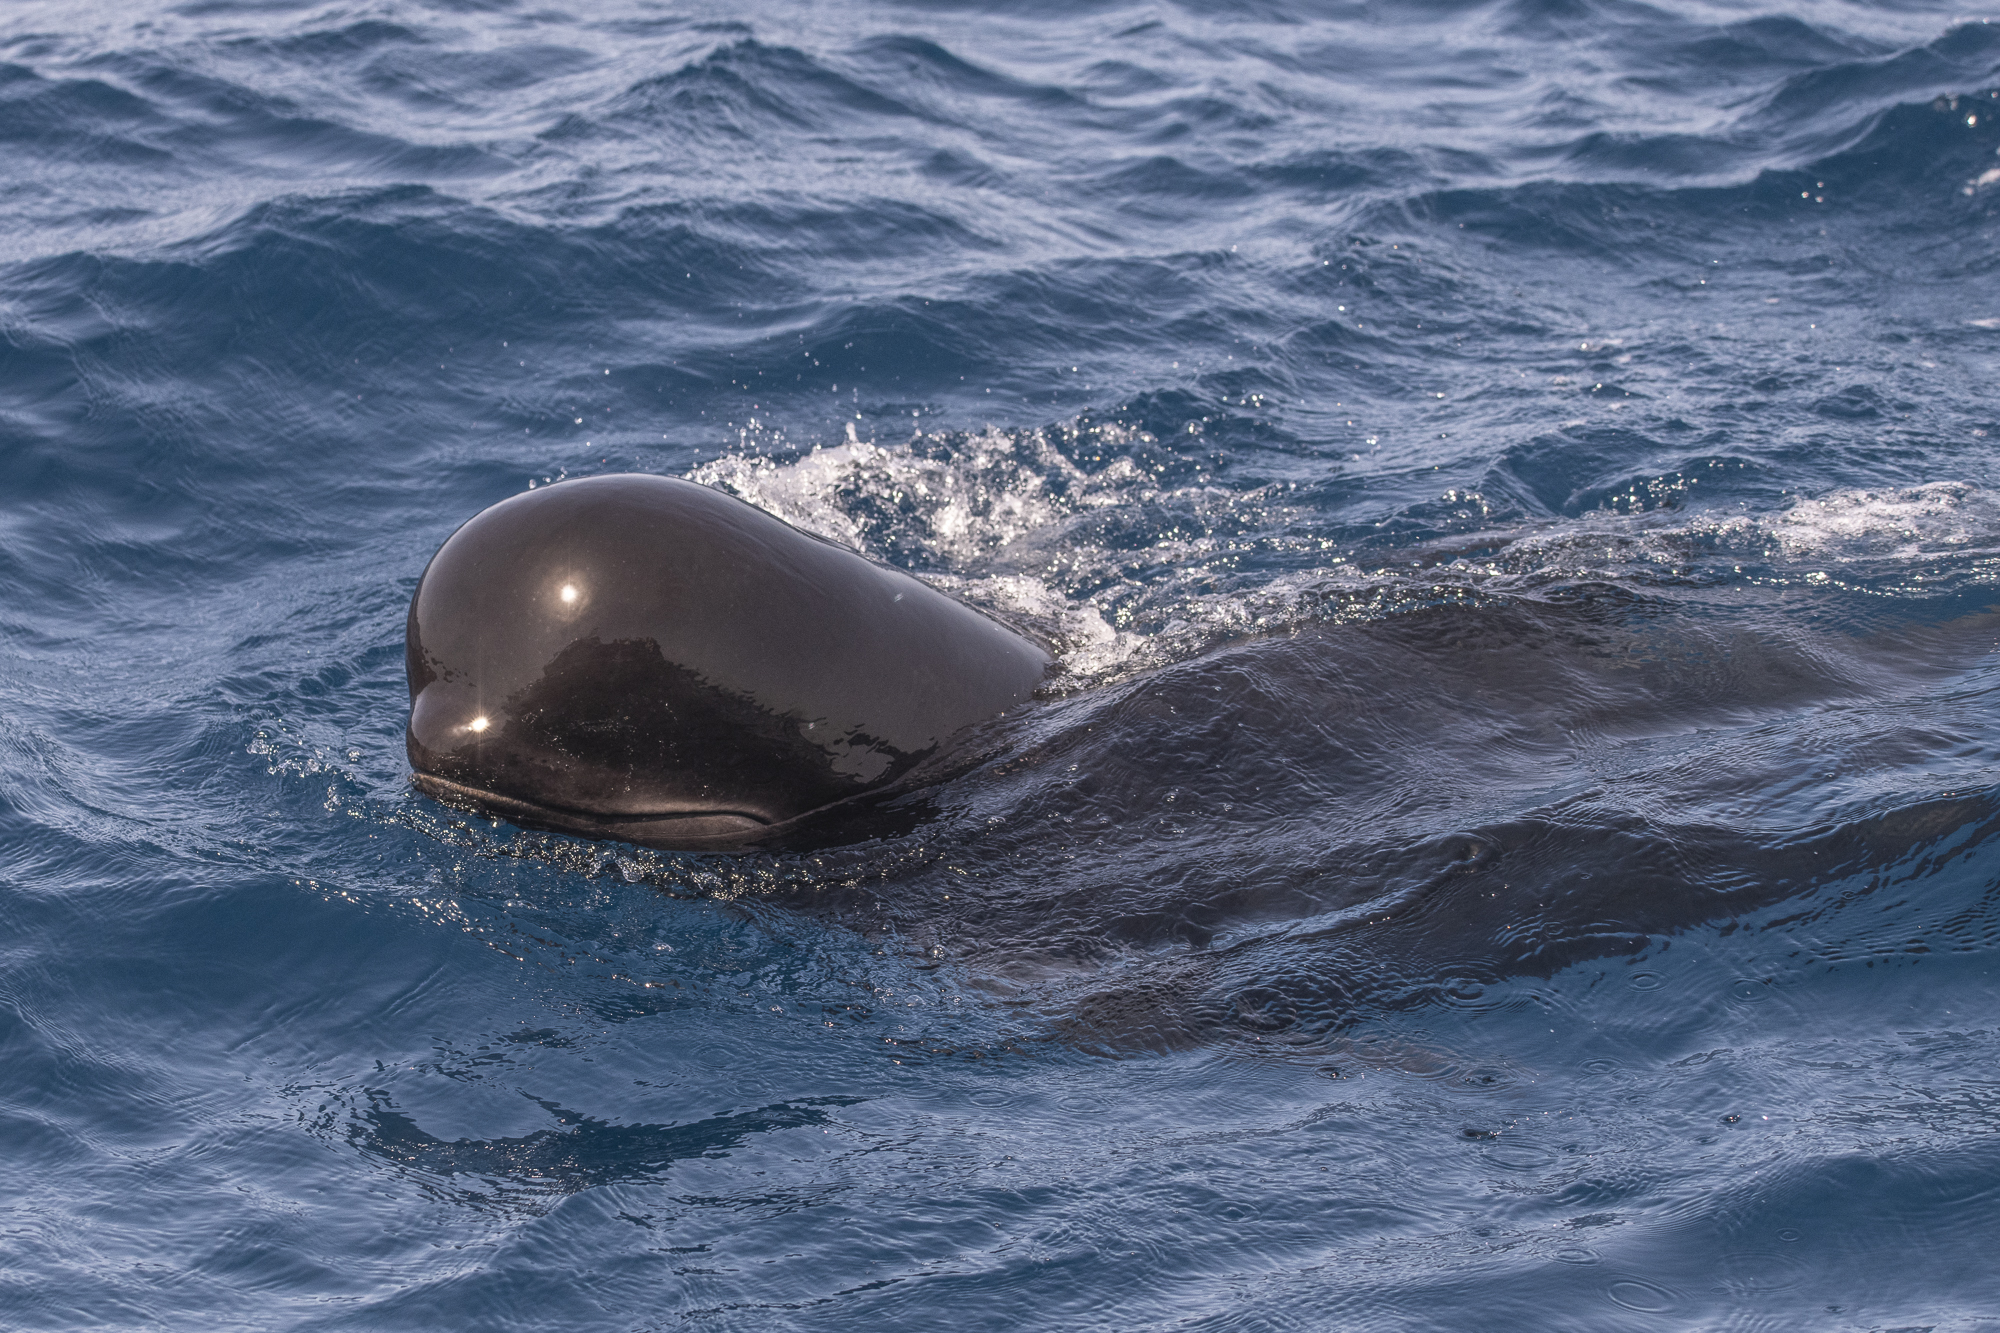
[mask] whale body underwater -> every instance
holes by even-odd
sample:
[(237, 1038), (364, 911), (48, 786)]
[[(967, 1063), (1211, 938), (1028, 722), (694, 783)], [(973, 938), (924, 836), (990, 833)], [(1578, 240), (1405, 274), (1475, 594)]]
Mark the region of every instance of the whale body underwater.
[(1027, 702), (1055, 664), (1047, 650), (911, 576), (805, 532), (752, 505), (695, 482), (624, 473), (566, 481), (513, 496), (477, 514), (447, 539), (422, 574), (407, 617), (406, 657), (411, 703), (406, 742), (417, 786), (427, 794), (531, 826), (671, 850), (737, 850), (784, 840), (867, 797), (919, 782), (963, 730)]
[[(1361, 1014), (1453, 1003), (1463, 988), (1643, 952), (1661, 937), (1889, 870), (1955, 828), (1978, 846), (2000, 823), (1990, 789), (1929, 791), (1931, 765), (1957, 762), (1986, 696), (1962, 684), (2000, 641), (2000, 615), (1981, 586), (1916, 607), (1883, 601), (1863, 622), (1820, 623), (1812, 584), (1759, 589), (1573, 581), (1465, 603), (1440, 599), (1370, 619), (1290, 625), (1081, 690), (1042, 689), (1053, 659), (1026, 637), (914, 579), (703, 485), (652, 476), (607, 476), (541, 487), (485, 510), (447, 539), (421, 578), (409, 616), (410, 758), (424, 792), (531, 827), (682, 851), (813, 850), (806, 873), (746, 878), (764, 902), (810, 910), (963, 962), (1007, 994), (1035, 987), (1076, 1041), (1109, 1050), (1187, 1048), (1219, 1032), (1332, 1034)], [(706, 893), (726, 870), (680, 867), (662, 882)], [(883, 859), (872, 839), (904, 835), (921, 820), (922, 845)], [(1198, 820), (1202, 855), (1171, 834)]]

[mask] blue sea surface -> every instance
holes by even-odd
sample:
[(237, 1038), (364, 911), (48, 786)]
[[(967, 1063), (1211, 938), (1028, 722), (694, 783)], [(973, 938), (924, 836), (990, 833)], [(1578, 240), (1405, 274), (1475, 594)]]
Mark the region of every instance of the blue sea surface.
[[(2000, 1330), (2000, 29), (1952, 3), (1839, 0), (1095, 0), (956, 3), (11, 0), (0, 19), (0, 1319), (5, 1330)], [(1056, 646), (1062, 667), (1038, 702), (977, 736), (977, 765), (902, 805), (906, 825), (798, 851), (698, 857), (560, 837), (438, 805), (408, 785), (403, 617), (425, 560), (466, 517), (532, 485), (621, 470), (694, 477), (919, 575)]]

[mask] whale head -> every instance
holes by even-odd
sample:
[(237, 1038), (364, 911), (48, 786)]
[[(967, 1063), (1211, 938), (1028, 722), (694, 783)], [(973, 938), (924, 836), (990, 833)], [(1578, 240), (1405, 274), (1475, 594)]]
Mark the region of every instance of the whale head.
[(506, 499), (465, 522), (430, 560), (413, 598), (407, 625), (408, 751), (418, 786), (431, 794), (541, 827), (668, 848), (725, 849), (765, 841), (819, 812), (894, 785), (968, 726), (1025, 703), (1053, 665), (1043, 648), (915, 578), (794, 528), (756, 507), (699, 484), (652, 475), (611, 475), (557, 483)]

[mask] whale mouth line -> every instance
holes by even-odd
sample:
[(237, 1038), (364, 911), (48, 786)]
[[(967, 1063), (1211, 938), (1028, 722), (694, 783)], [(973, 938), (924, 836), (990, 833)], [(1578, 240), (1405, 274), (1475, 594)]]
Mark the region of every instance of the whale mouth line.
[(608, 836), (665, 850), (702, 850), (738, 847), (759, 841), (798, 822), (792, 819), (776, 823), (747, 812), (732, 810), (669, 811), (628, 815), (602, 814), (547, 805), (451, 781), (419, 770), (412, 774), (412, 782), (421, 792), (451, 806), (501, 816), (517, 824), (597, 838)]

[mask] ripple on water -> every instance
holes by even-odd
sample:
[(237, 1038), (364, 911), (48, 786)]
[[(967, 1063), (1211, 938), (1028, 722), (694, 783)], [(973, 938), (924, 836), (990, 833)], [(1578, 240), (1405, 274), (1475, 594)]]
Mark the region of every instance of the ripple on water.
[(1488, 1094), (1502, 1092), (1513, 1087), (1521, 1080), (1515, 1070), (1500, 1064), (1483, 1063), (1460, 1068), (1440, 1085), (1450, 1091), (1475, 1094)]
[(1481, 1156), (1489, 1163), (1505, 1171), (1517, 1173), (1529, 1173), (1542, 1171), (1553, 1165), (1557, 1159), (1557, 1152), (1538, 1144), (1503, 1139), (1488, 1145), (1481, 1150)]
[(1469, 1012), (1481, 1012), (1495, 1007), (1502, 1000), (1490, 994), (1489, 983), (1474, 972), (1451, 968), (1437, 987), (1436, 996), (1437, 1002), (1446, 1007)]
[(1727, 994), (1732, 1001), (1742, 1004), (1752, 1004), (1761, 1003), (1771, 998), (1774, 992), (1774, 983), (1769, 979), (1738, 979), (1730, 984)]
[(1610, 1283), (1605, 1289), (1605, 1294), (1611, 1301), (1625, 1309), (1641, 1313), (1665, 1313), (1674, 1309), (1677, 1303), (1674, 1294), (1664, 1287), (1648, 1281), (1634, 1278), (1626, 1278)]
[(1759, 1250), (1739, 1250), (1724, 1254), (1718, 1264), (1721, 1280), (1727, 1289), (1742, 1293), (1749, 1293), (1784, 1290), (1796, 1285), (1801, 1279), (1805, 1266), (1804, 1257)]

